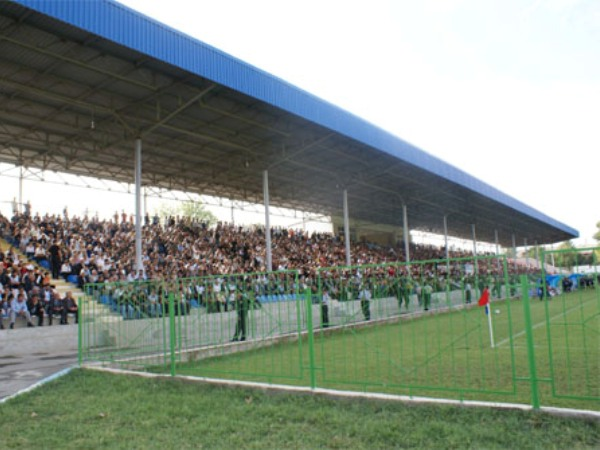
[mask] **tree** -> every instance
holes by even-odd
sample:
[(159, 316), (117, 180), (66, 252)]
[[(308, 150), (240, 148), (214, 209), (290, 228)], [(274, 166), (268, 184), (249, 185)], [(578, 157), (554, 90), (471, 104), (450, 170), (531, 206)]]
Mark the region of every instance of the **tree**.
[(544, 247), (536, 246), (532, 246), (527, 249), (527, 250), (523, 252), (523, 256), (530, 259), (534, 259), (538, 256), (538, 252), (540, 255)]
[(600, 243), (600, 222), (598, 222), (597, 221), (596, 226), (598, 229), (598, 230), (593, 236), (593, 237), (596, 241)]
[(158, 207), (157, 214), (164, 219), (168, 217), (184, 217), (201, 222), (206, 222), (209, 226), (214, 224), (217, 220), (216, 216), (211, 212), (205, 209), (204, 205), (199, 201), (185, 201), (172, 204), (163, 203)]
[(575, 247), (572, 241), (565, 241), (556, 249), (560, 251), (555, 254), (555, 263), (557, 267), (568, 268), (573, 267), (576, 263), (577, 256)]

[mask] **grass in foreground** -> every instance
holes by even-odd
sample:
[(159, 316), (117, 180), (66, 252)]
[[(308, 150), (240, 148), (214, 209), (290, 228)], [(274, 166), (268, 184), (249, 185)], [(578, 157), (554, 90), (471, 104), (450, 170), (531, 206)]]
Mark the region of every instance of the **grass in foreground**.
[(555, 417), (540, 413), (427, 405), (410, 405), (394, 402), (334, 399), (312, 395), (295, 395), (256, 390), (218, 387), (175, 380), (144, 379), (81, 370), (77, 370), (41, 388), (0, 405), (0, 434), (3, 448), (119, 448), (128, 449), (145, 448), (287, 449), (322, 448), (412, 448), (565, 449), (591, 449), (600, 447), (600, 423), (588, 420)]

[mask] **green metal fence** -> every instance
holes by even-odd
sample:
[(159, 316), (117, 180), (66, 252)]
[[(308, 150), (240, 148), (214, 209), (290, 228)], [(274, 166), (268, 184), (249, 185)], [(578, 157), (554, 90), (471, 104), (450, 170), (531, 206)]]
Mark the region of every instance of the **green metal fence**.
[[(504, 256), (485, 257), (321, 269), (310, 273), (286, 272), (228, 275), (154, 282), (86, 286), (87, 298), (81, 303), (80, 360), (142, 370), (208, 377), (415, 396), (510, 402), (597, 409), (600, 401), (599, 332), (600, 291), (594, 286), (582, 286), (567, 293), (544, 282), (546, 273), (517, 277)], [(487, 286), (491, 303), (487, 308), (477, 304)]]

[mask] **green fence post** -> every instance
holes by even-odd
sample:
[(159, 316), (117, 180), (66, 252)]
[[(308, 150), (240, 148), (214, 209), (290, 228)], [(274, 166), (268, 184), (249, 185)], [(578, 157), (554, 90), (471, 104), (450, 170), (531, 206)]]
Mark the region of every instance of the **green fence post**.
[(175, 325), (175, 315), (174, 296), (172, 292), (170, 292), (168, 297), (169, 301), (169, 319), (170, 341), (170, 358), (171, 376), (175, 376), (175, 338), (176, 334)]
[(527, 340), (527, 348), (530, 377), (531, 397), (532, 407), (536, 410), (540, 408), (537, 373), (535, 358), (534, 345), (533, 330), (531, 322), (529, 294), (529, 285), (527, 275), (521, 275), (520, 279), (521, 281), (522, 299), (524, 311), (525, 328)]
[(82, 351), (83, 353), (82, 344), (82, 335), (83, 337), (82, 328), (83, 324), (82, 317), (82, 312), (81, 310), (83, 306), (82, 296), (77, 299), (78, 305), (77, 313), (78, 317), (77, 323), (78, 321), (78, 365), (81, 366), (82, 364), (82, 356), (83, 358)]
[(316, 389), (315, 365), (314, 342), (314, 336), (312, 314), (312, 298), (310, 289), (306, 289), (305, 293), (305, 297), (307, 317), (308, 348), (309, 354), (309, 365), (310, 385), (311, 389)]

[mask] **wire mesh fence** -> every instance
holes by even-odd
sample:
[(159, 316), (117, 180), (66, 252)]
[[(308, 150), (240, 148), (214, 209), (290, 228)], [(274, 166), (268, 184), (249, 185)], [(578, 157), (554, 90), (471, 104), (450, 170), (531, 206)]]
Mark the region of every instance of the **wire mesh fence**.
[[(97, 362), (135, 369), (207, 377), (418, 396), (525, 403), (598, 409), (600, 383), (599, 324), (600, 301), (597, 274), (578, 276), (540, 273), (518, 276), (504, 256), (479, 257), (351, 267), (322, 268), (306, 274), (295, 271), (228, 275), (156, 282), (92, 285), (86, 287), (88, 298), (82, 303), (80, 361)], [(566, 277), (575, 279), (569, 290)]]

